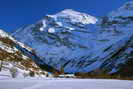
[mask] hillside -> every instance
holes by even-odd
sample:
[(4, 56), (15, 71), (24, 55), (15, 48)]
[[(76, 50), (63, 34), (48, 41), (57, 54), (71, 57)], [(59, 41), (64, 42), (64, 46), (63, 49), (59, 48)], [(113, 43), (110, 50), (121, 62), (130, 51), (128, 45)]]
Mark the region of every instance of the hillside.
[(42, 76), (46, 77), (44, 76), (49, 76), (49, 73), (39, 68), (38, 65), (35, 64), (33, 60), (26, 55), (24, 55), (24, 53), (16, 47), (19, 45), (22, 49), (24, 47), (26, 49), (30, 51), (31, 51), (31, 48), (30, 48), (15, 40), (5, 32), (2, 30), (0, 30), (0, 77), (9, 77), (18, 78), (29, 77)]

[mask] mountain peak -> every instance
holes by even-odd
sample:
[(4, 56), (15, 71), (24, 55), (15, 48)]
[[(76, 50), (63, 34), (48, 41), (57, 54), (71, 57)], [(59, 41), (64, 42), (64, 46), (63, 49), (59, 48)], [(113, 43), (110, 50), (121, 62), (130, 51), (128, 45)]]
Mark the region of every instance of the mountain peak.
[(111, 12), (110, 16), (112, 17), (123, 16), (121, 17), (126, 17), (133, 16), (133, 1), (128, 1), (130, 2), (126, 2), (125, 4), (115, 11)]
[(66, 9), (54, 15), (49, 15), (49, 16), (57, 19), (58, 18), (66, 18), (72, 20), (70, 21), (76, 23), (89, 24), (95, 24), (97, 21), (98, 20), (94, 17), (90, 15), (80, 12), (76, 11), (72, 9)]
[(72, 9), (64, 9), (64, 10), (60, 12), (68, 14), (75, 13), (80, 13)]
[(84, 15), (88, 15), (87, 14), (76, 11), (72, 9), (66, 9), (56, 14), (57, 15), (62, 15), (60, 16), (64, 15), (75, 16), (76, 14), (76, 16), (84, 14)]
[(126, 2), (120, 9), (129, 10), (133, 10), (133, 1), (128, 1), (130, 2)]

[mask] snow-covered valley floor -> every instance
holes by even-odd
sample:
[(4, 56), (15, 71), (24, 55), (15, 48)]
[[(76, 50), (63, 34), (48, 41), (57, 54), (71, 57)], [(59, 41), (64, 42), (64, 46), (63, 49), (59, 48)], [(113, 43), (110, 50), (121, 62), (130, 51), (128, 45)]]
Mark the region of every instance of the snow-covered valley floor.
[(121, 80), (113, 80), (97, 79), (53, 79), (55, 78), (51, 79), (48, 79), (44, 78), (46, 79), (0, 79), (0, 89), (133, 89), (133, 81)]

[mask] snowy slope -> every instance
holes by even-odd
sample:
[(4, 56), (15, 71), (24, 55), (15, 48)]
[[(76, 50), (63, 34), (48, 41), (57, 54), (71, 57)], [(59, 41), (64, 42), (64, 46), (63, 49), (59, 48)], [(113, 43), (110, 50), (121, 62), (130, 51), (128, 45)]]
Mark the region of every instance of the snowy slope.
[[(35, 24), (22, 28), (18, 29), (13, 35), (16, 39), (23, 43), (24, 43), (34, 49), (37, 55), (38, 56), (46, 63), (52, 66), (57, 69), (61, 69), (62, 66), (64, 68), (66, 72), (89, 72), (100, 68), (104, 69), (103, 66), (105, 63), (107, 64), (111, 62), (112, 62), (112, 57), (112, 55), (116, 53), (116, 52), (127, 44), (128, 40), (130, 40), (133, 34), (133, 29), (132, 31), (133, 25), (133, 2), (128, 2), (121, 7), (117, 10), (112, 12), (108, 15), (101, 18), (99, 20), (94, 17), (87, 14), (78, 12), (70, 9), (67, 9), (58, 13), (54, 15), (48, 15), (46, 16)], [(113, 61), (117, 63), (111, 67), (108, 71), (109, 72), (116, 71), (118, 68), (118, 64), (124, 63), (121, 61), (117, 61), (113, 60)], [(105, 61), (111, 60), (108, 62)], [(104, 65), (105, 69), (107, 68)], [(121, 60), (125, 60), (127, 59), (123, 59)]]
[(29, 74), (31, 71), (35, 73), (35, 75), (42, 75), (46, 76), (46, 74), (49, 74), (47, 72), (43, 71), (33, 62), (31, 58), (30, 59), (27, 55), (23, 55), (26, 54), (22, 52), (24, 51), (19, 50), (18, 47), (22, 49), (22, 48), (27, 50), (29, 51), (32, 49), (15, 40), (5, 32), (2, 30), (0, 30), (0, 78), (9, 77), (13, 77), (14, 74), (14, 77), (22, 78), (28, 76), (29, 76)]
[[(108, 45), (108, 46), (100, 56), (101, 56), (103, 57), (99, 59), (103, 59), (103, 62), (101, 66), (100, 67), (109, 72), (110, 70), (110, 73), (117, 72), (119, 72), (120, 67), (122, 67), (122, 65), (128, 63), (126, 62), (130, 60), (133, 61), (131, 56), (132, 52), (133, 30), (133, 2), (127, 2), (121, 7), (115, 11), (109, 13), (109, 15), (102, 18), (100, 27), (101, 29), (100, 33), (102, 33), (99, 35), (100, 41), (101, 39), (105, 39), (107, 42), (104, 43)], [(130, 69), (130, 67), (127, 69), (126, 70)], [(105, 56), (102, 56), (103, 54)], [(131, 69), (130, 71), (132, 71)]]

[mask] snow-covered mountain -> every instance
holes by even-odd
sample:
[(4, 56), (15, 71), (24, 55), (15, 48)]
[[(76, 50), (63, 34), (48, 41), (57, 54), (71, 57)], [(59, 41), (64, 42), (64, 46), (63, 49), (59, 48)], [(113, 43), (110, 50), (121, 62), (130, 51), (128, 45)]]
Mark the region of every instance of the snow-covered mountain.
[(45, 16), (43, 20), (39, 21), (37, 24), (22, 28), (16, 31), (13, 35), (16, 39), (20, 41), (33, 48), (37, 54), (39, 56), (48, 64), (55, 67), (55, 68), (60, 69), (60, 67), (69, 62), (72, 61), (78, 62), (81, 58), (86, 56), (87, 57), (91, 56), (91, 48), (92, 50), (94, 46), (93, 37), (94, 39), (93, 34), (95, 32), (90, 29), (88, 29), (89, 27), (94, 29), (91, 25), (95, 24), (97, 20), (96, 18), (86, 14), (85, 14), (68, 9), (54, 15), (49, 15)]
[(26, 52), (24, 54), (24, 50), (26, 51), (26, 49), (29, 53), (32, 51), (31, 48), (28, 47), (21, 43), (17, 41), (5, 32), (2, 30), (0, 30), (0, 77), (5, 77), (3, 76), (12, 77), (25, 77), (31, 74), (31, 75), (35, 74), (34, 75), (42, 76), (41, 75), (45, 76), (49, 74), (49, 73), (43, 70), (36, 65), (31, 58), (26, 55)]
[[(133, 31), (133, 2), (128, 2), (125, 4), (117, 10), (110, 13), (108, 15), (98, 19), (96, 17), (69, 9), (67, 9), (58, 13), (54, 15), (48, 15), (46, 16), (41, 20), (36, 23), (29, 26), (18, 29), (17, 31), (13, 33), (13, 37), (14, 37), (21, 42), (24, 43), (35, 50), (36, 55), (40, 57), (41, 58), (43, 62), (50, 65), (59, 70), (63, 67), (66, 73), (67, 72), (89, 72), (100, 68), (101, 69), (105, 70), (111, 73), (114, 72), (118, 71), (119, 67), (119, 65), (125, 63), (124, 61), (129, 60), (123, 55), (125, 55), (127, 51), (132, 51), (132, 48), (127, 47), (128, 41), (132, 39)], [(128, 48), (123, 51), (123, 47), (124, 47)]]

